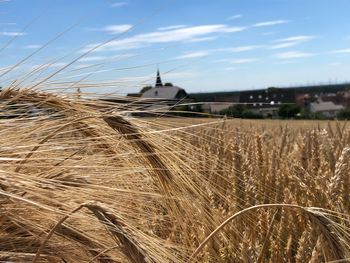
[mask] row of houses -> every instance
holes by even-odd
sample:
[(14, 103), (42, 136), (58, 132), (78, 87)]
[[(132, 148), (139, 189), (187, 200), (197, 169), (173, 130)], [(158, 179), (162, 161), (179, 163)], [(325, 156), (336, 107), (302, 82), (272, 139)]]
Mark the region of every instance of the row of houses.
[[(255, 113), (261, 114), (264, 116), (272, 116), (276, 115), (281, 105), (292, 104), (296, 104), (312, 113), (320, 113), (324, 116), (330, 118), (334, 118), (339, 111), (350, 107), (350, 85), (345, 84), (342, 86), (334, 86), (328, 85), (326, 88), (318, 86), (313, 88), (308, 87), (286, 88), (273, 88), (241, 91), (232, 93), (228, 93), (231, 101), (228, 101), (227, 98), (222, 99), (213, 94), (207, 94), (207, 102), (204, 102), (203, 109), (208, 112), (214, 113), (218, 113), (234, 105), (241, 104), (248, 108)], [(202, 95), (199, 94), (189, 94), (192, 98), (196, 99)], [(208, 97), (213, 99), (209, 102)]]
[(198, 93), (188, 94), (185, 89), (174, 85), (170, 83), (163, 84), (160, 74), (158, 69), (157, 73), (155, 85), (144, 88), (141, 92), (137, 93), (128, 94), (128, 97), (137, 97), (140, 104), (145, 105), (143, 109), (154, 110), (167, 107), (171, 108), (179, 104), (198, 102), (202, 104), (202, 110), (211, 113), (219, 113), (233, 105), (242, 104), (253, 112), (266, 116), (272, 116), (277, 115), (278, 110), (282, 105), (291, 104), (296, 104), (308, 110), (312, 113), (321, 113), (326, 117), (333, 118), (340, 111), (346, 108), (350, 108), (350, 84), (325, 85), (287, 88), (278, 88), (272, 87), (265, 89), (225, 92), (203, 93)]
[[(129, 109), (130, 103), (142, 114), (153, 111), (158, 112), (161, 110), (166, 111), (181, 105), (201, 104), (201, 110), (205, 112), (217, 114), (235, 105), (240, 104), (254, 113), (266, 116), (276, 116), (278, 111), (282, 105), (298, 105), (312, 113), (321, 113), (324, 117), (333, 118), (343, 109), (350, 109), (350, 84), (324, 85), (289, 88), (278, 88), (272, 87), (265, 89), (225, 92), (201, 93), (196, 93), (188, 94), (185, 89), (174, 85), (170, 83), (163, 84), (159, 70), (157, 70), (156, 81), (154, 86), (145, 87), (138, 93), (132, 93), (127, 95), (127, 97), (109, 97), (101, 99), (105, 101), (118, 103), (119, 105), (128, 104)], [(34, 110), (30, 109), (26, 109), (26, 111), (35, 113), (39, 110), (35, 107)], [(10, 112), (19, 111), (18, 106)]]

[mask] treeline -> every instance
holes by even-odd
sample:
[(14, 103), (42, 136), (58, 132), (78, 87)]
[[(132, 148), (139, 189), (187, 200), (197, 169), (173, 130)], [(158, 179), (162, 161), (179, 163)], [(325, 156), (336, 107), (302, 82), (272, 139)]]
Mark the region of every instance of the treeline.
[[(182, 105), (175, 107), (169, 112), (168, 111), (167, 116), (173, 116), (196, 117), (209, 117), (215, 115), (219, 115), (236, 118), (251, 119), (312, 119), (321, 120), (334, 119), (326, 116), (320, 112), (311, 112), (307, 109), (296, 104), (285, 104), (280, 106), (277, 111), (274, 111), (273, 114), (269, 113), (262, 113), (256, 110), (252, 109), (246, 105), (242, 104), (237, 104), (230, 107), (217, 113), (212, 113), (204, 111), (202, 105), (198, 104), (192, 105)], [(344, 109), (339, 111), (335, 117), (335, 119), (341, 120), (350, 120), (350, 109)]]
[[(250, 108), (246, 106), (241, 104), (237, 104), (228, 108), (224, 110), (220, 111), (220, 115), (224, 115), (230, 117), (238, 118), (257, 119), (271, 118), (290, 119), (333, 119), (326, 116), (320, 112), (311, 112), (307, 109), (295, 104), (285, 104), (280, 106), (277, 111), (273, 114), (263, 114), (259, 112), (254, 111)], [(336, 114), (336, 119), (343, 120), (350, 120), (350, 109), (343, 109)]]

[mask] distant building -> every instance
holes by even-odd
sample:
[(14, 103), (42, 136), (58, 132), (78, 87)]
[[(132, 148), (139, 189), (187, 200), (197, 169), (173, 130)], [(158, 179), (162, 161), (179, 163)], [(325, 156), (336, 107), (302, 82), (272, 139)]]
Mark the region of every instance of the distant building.
[(241, 103), (247, 104), (253, 108), (269, 107), (283, 104), (292, 103), (296, 103), (295, 93), (295, 89), (274, 88), (272, 87), (267, 89), (253, 90), (245, 91), (241, 91), (239, 101)]
[(165, 101), (178, 101), (183, 99), (187, 99), (188, 95), (185, 90), (177, 86), (175, 86), (171, 85), (173, 84), (163, 85), (160, 74), (158, 69), (157, 74), (155, 86), (141, 94), (141, 98), (144, 99), (151, 99)]
[(166, 100), (179, 100), (184, 99), (188, 96), (185, 90), (179, 87), (175, 86), (168, 86), (170, 87), (164, 86), (160, 86), (162, 87), (156, 87), (149, 90), (145, 92), (141, 95), (141, 98), (157, 99)]
[(333, 118), (336, 117), (337, 113), (345, 108), (344, 107), (344, 106), (335, 104), (331, 101), (325, 101), (319, 100), (318, 102), (314, 102), (310, 103), (310, 112), (315, 113), (322, 113), (325, 117), (329, 118)]
[(233, 103), (225, 102), (204, 102), (202, 105), (202, 110), (205, 112), (213, 113), (217, 113), (217, 114), (224, 110), (227, 110), (228, 108), (233, 106), (237, 104)]
[(339, 91), (335, 93), (320, 94), (320, 98), (322, 98), (322, 101), (330, 101), (337, 105), (341, 105), (347, 108), (349, 108), (350, 106), (350, 92), (349, 90), (347, 91)]
[(189, 94), (189, 97), (195, 101), (200, 102), (206, 102), (210, 103), (214, 102), (237, 103), (239, 102), (239, 96), (240, 92), (238, 91), (233, 91), (229, 92), (219, 92), (199, 93), (195, 93)]
[(240, 94), (239, 103), (243, 104), (254, 112), (262, 115), (266, 117), (271, 116), (276, 116), (278, 111), (279, 107), (284, 104), (296, 104), (295, 89), (288, 88), (290, 89), (281, 88), (277, 88), (271, 87), (271, 88), (255, 90), (241, 91)]
[(218, 113), (234, 105), (238, 104), (242, 104), (246, 107), (250, 109), (254, 112), (261, 114), (265, 116), (272, 116), (277, 115), (278, 108), (283, 104), (292, 104), (296, 103), (295, 93), (295, 89), (291, 88), (267, 88), (269, 89), (249, 90), (244, 91), (222, 92), (204, 93), (200, 93), (190, 94), (190, 98), (191, 98), (198, 102), (204, 102), (202, 107), (205, 112)]
[(111, 105), (107, 103), (113, 103), (118, 104), (118, 109), (134, 109), (132, 113), (128, 113), (137, 116), (151, 116), (157, 112), (162, 111), (166, 112), (178, 105), (182, 103), (187, 103), (191, 101), (188, 97), (187, 92), (183, 89), (170, 83), (163, 83), (158, 69), (156, 79), (155, 86), (147, 86), (143, 88), (140, 92), (136, 93), (130, 93), (125, 96), (117, 96), (101, 98), (100, 101), (107, 101), (106, 105), (103, 110), (111, 110)]

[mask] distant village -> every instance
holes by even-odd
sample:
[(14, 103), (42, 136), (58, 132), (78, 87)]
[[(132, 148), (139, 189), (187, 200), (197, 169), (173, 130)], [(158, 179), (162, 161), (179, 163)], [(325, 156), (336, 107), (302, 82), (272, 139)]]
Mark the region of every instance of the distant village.
[[(269, 87), (265, 89), (260, 89), (224, 92), (196, 93), (187, 93), (185, 89), (168, 82), (163, 83), (160, 73), (158, 69), (156, 76), (155, 86), (151, 85), (141, 88), (140, 92), (127, 94), (127, 96), (109, 97), (98, 98), (109, 103), (105, 104), (95, 104), (91, 102), (90, 104), (102, 110), (106, 110), (104, 106), (118, 104), (117, 108), (125, 114), (141, 117), (158, 116), (177, 116), (200, 117), (212, 117), (218, 115), (239, 118), (261, 119), (265, 118), (276, 119), (343, 119), (350, 120), (350, 83), (306, 86), (292, 87)], [(2, 113), (0, 118), (13, 118), (19, 115), (28, 114), (32, 116), (43, 114), (47, 114), (47, 110), (45, 110), (33, 105), (28, 108), (17, 105), (8, 105), (1, 110), (8, 113)], [(80, 93), (76, 92), (79, 99)]]
[(282, 87), (271, 87), (264, 89), (227, 92), (195, 93), (187, 93), (184, 88), (176, 86), (171, 83), (163, 83), (158, 69), (155, 85), (143, 87), (139, 93), (128, 94), (128, 97), (136, 97), (146, 104), (149, 110), (155, 110), (167, 106), (170, 110), (181, 112), (187, 111), (193, 113), (206, 113), (244, 118), (290, 118), (313, 119), (350, 119), (350, 83), (293, 87), (284, 88)]

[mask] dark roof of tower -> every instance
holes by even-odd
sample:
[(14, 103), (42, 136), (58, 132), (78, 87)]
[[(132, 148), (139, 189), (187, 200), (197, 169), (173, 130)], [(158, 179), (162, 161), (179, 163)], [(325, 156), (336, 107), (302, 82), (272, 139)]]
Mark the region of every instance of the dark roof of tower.
[(161, 78), (159, 71), (159, 68), (157, 71), (157, 75), (155, 87), (159, 87), (163, 86)]

